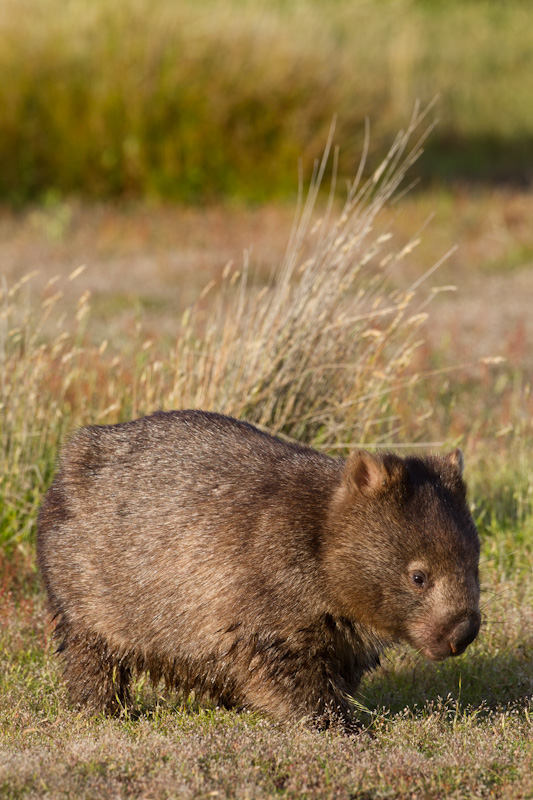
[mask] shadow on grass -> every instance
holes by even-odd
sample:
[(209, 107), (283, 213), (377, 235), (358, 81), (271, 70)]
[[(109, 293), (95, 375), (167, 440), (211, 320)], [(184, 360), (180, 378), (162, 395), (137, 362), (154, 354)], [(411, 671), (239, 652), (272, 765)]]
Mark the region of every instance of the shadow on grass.
[(461, 711), (475, 710), (479, 713), (487, 713), (511, 706), (530, 705), (533, 697), (533, 664), (528, 653), (531, 647), (524, 644), (512, 651), (500, 652), (493, 654), (475, 654), (468, 659), (468, 654), (460, 660), (431, 664), (405, 654), (401, 657), (402, 663), (393, 666), (389, 663), (364, 680), (356, 699), (371, 712), (381, 707), (394, 715), (407, 707), (421, 709), (443, 697)]
[[(419, 660), (407, 652), (400, 654), (401, 663), (394, 665), (387, 661), (384, 667), (366, 678), (355, 698), (361, 723), (365, 724), (369, 717), (384, 715), (393, 717), (408, 710), (413, 717), (422, 717), (439, 710), (446, 715), (482, 718), (503, 710), (521, 708), (530, 709), (533, 697), (533, 670), (526, 647), (522, 647), (515, 652), (498, 653), (494, 655), (481, 654), (458, 661), (433, 664)], [(180, 719), (185, 726), (200, 724), (209, 727), (220, 724), (238, 725), (244, 723), (251, 725), (263, 718), (261, 714), (234, 709), (221, 708), (206, 700), (200, 701), (192, 696), (186, 699), (174, 692), (166, 692), (162, 686), (155, 687), (141, 679), (134, 689), (134, 700), (131, 706), (117, 715), (133, 722), (144, 720), (155, 722), (169, 716)]]

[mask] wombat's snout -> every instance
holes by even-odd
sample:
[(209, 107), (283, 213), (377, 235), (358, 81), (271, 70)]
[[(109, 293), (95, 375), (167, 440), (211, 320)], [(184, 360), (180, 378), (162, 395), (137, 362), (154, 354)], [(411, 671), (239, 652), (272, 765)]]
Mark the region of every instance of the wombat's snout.
[(461, 621), (449, 632), (447, 639), (451, 651), (451, 655), (456, 656), (461, 654), (476, 637), (479, 631), (481, 618), (479, 612), (473, 612), (468, 618)]
[(480, 613), (477, 609), (463, 612), (440, 622), (430, 621), (414, 630), (413, 634), (409, 640), (414, 647), (422, 651), (429, 659), (438, 661), (462, 654), (468, 646), (476, 637), (479, 631), (481, 619)]

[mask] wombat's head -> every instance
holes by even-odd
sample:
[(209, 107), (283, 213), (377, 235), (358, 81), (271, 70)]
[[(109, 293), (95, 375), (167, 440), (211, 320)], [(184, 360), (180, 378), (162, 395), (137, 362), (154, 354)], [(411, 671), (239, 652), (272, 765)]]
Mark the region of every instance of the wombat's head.
[(478, 565), (480, 548), (477, 530), (466, 501), (466, 487), (462, 478), (463, 458), (459, 449), (446, 456), (413, 457), (401, 458), (393, 454), (373, 455), (365, 451), (356, 451), (347, 460), (343, 477), (332, 503), (332, 537), (325, 550), (325, 560), (330, 590), (339, 613), (368, 625), (384, 639), (405, 640), (428, 657), (436, 660), (462, 653), (477, 635), (480, 625)]

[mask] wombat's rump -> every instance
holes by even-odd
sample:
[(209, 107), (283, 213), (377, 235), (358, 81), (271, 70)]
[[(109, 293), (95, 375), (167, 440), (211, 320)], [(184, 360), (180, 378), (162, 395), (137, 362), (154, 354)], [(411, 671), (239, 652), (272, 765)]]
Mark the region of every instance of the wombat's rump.
[(333, 459), (300, 445), (288, 444), (236, 419), (199, 411), (174, 411), (118, 425), (82, 428), (63, 449), (58, 473), (45, 498), (38, 520), (38, 559), (60, 643), (71, 700), (95, 710), (111, 710), (127, 700), (131, 670), (147, 670), (154, 681), (164, 677), (168, 685), (187, 693), (206, 694), (220, 703), (268, 712), (278, 719), (321, 718), (333, 712), (348, 722), (352, 708), (350, 700), (364, 672), (378, 664), (380, 650), (391, 641), (405, 640), (434, 660), (461, 653), (479, 630), (478, 535), (467, 505), (460, 450), (445, 456), (411, 457), (355, 451), (346, 461)]

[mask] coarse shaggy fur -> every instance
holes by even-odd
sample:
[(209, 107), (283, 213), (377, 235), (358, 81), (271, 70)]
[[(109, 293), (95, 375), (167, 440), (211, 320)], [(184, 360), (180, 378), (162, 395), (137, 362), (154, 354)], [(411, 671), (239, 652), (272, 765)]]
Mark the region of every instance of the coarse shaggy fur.
[(144, 672), (185, 694), (206, 695), (224, 705), (264, 711), (280, 720), (310, 719), (322, 721), (334, 714), (350, 725), (353, 708), (351, 699), (364, 672), (377, 666), (381, 650), (392, 641), (405, 640), (434, 660), (464, 651), (479, 629), (478, 535), (467, 505), (460, 450), (445, 456), (410, 457), (354, 451), (346, 461), (325, 456), (303, 445), (283, 442), (241, 421), (202, 411), (161, 412), (124, 424), (88, 427), (76, 433), (64, 447), (56, 477), (43, 503), (38, 522), (38, 559), (56, 629), (71, 700), (94, 711), (112, 711), (128, 701), (131, 672)]

